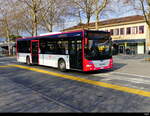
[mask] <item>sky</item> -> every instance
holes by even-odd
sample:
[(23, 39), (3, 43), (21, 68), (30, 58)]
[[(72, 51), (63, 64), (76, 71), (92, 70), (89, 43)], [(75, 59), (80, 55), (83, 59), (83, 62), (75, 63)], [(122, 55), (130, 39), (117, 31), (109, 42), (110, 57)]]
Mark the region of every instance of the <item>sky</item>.
[(0, 42), (2, 42), (6, 40), (4, 38), (0, 38)]

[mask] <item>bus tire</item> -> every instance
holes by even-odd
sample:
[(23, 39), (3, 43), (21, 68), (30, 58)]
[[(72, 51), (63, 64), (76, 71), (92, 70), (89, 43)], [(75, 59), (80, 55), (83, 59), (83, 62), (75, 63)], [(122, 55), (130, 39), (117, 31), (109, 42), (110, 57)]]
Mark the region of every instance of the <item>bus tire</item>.
[(31, 65), (30, 59), (29, 55), (26, 59), (26, 63), (27, 65)]
[(61, 58), (58, 62), (58, 69), (63, 72), (66, 72), (66, 64), (64, 60), (62, 59)]

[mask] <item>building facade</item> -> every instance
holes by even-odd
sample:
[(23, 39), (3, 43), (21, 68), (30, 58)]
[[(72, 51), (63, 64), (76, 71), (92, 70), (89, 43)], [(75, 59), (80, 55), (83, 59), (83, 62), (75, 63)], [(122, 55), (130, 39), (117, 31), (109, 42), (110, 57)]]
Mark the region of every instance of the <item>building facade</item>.
[[(99, 30), (107, 31), (110, 32), (112, 37), (113, 43), (114, 52), (117, 54), (143, 54), (147, 53), (150, 49), (149, 44), (150, 41), (148, 40), (150, 39), (149, 35), (149, 30), (148, 26), (145, 21), (143, 16), (135, 15), (137, 16), (132, 16), (107, 20), (99, 22)], [(64, 30), (62, 31), (67, 31), (83, 29), (88, 29), (95, 30), (95, 23), (93, 22), (88, 25), (84, 24), (75, 26)]]

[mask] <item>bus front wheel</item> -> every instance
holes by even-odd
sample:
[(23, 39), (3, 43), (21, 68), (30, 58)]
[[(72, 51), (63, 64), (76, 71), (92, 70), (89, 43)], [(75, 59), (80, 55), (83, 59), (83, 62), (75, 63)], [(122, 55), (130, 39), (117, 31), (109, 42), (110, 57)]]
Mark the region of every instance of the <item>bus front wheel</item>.
[(58, 65), (58, 69), (63, 72), (67, 71), (66, 70), (66, 64), (64, 60), (62, 58), (60, 61), (59, 59)]

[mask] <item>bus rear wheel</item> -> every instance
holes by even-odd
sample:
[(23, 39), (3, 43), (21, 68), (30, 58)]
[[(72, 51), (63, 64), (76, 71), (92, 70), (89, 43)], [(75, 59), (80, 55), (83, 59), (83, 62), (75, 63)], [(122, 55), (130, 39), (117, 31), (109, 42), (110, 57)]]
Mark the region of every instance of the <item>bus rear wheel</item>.
[(31, 65), (30, 60), (30, 58), (28, 56), (26, 59), (26, 63), (27, 65)]
[(64, 60), (62, 58), (60, 61), (59, 59), (58, 65), (58, 69), (63, 72), (66, 72), (66, 64)]

